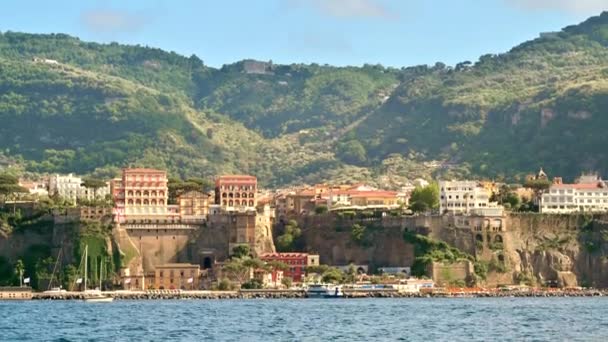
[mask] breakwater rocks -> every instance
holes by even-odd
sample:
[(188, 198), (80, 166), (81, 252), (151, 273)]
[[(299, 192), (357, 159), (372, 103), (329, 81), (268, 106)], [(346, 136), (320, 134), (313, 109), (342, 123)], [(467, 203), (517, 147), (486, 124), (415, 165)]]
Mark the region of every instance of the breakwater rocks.
[[(104, 295), (110, 296), (117, 300), (172, 300), (189, 299), (193, 300), (248, 299), (294, 299), (307, 298), (305, 291), (301, 290), (252, 290), (230, 291), (174, 291), (152, 290), (150, 291), (126, 291), (104, 292)], [(524, 297), (583, 297), (608, 296), (608, 290), (594, 290), (573, 291), (555, 290), (506, 291), (456, 292), (445, 292), (441, 291), (429, 292), (400, 292), (392, 290), (378, 291), (345, 291), (343, 298), (350, 299), (363, 298), (489, 298)], [(37, 300), (84, 300), (87, 296), (80, 292), (64, 292), (62, 293), (34, 293), (32, 299)]]

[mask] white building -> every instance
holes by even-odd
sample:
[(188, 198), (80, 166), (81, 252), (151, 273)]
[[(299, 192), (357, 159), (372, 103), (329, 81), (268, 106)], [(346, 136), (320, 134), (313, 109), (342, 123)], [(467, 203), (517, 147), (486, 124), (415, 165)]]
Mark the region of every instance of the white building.
[(49, 182), (49, 195), (53, 196), (55, 195), (74, 202), (78, 199), (82, 199), (93, 200), (97, 195), (97, 198), (104, 198), (111, 193), (109, 184), (102, 188), (97, 189), (96, 191), (82, 186), (83, 181), (81, 177), (78, 177), (71, 174), (63, 175), (56, 174), (50, 177)]
[(573, 184), (563, 184), (560, 178), (555, 178), (554, 183), (546, 192), (542, 194), (540, 205), (540, 213), (562, 213), (585, 212), (603, 212), (608, 211), (608, 187), (605, 181), (596, 175), (583, 175)]
[(480, 186), (477, 181), (439, 181), (440, 199), (439, 198), (440, 213), (461, 214), (469, 214), (487, 216), (502, 216), (503, 212), (503, 207), (494, 202), (490, 202), (490, 191)]

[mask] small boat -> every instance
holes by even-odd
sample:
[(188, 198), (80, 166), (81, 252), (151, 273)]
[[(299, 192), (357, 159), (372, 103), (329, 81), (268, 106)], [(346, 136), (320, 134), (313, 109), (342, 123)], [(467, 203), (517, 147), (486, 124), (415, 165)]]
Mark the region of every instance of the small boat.
[(85, 246), (84, 257), (83, 256), (84, 264), (84, 301), (91, 303), (102, 303), (111, 302), (115, 299), (110, 296), (104, 295), (101, 290), (102, 280), (102, 272), (103, 264), (100, 260), (99, 279), (99, 288), (92, 290), (87, 290), (87, 268), (88, 250), (88, 246)]
[(67, 293), (67, 290), (63, 289), (60, 287), (53, 287), (48, 290), (44, 291), (43, 294), (63, 294)]
[(111, 302), (115, 299), (113, 297), (107, 296), (100, 293), (98, 294), (89, 295), (83, 299), (85, 302), (94, 303), (104, 303)]
[(307, 287), (306, 294), (307, 298), (338, 298), (344, 296), (341, 286), (329, 284), (312, 284)]

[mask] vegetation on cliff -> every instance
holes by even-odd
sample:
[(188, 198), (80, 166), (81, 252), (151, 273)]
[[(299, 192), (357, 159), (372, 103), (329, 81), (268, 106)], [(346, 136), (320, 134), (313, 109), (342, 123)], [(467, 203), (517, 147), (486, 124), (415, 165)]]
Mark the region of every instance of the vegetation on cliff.
[(0, 33), (0, 147), (2, 158), (23, 164), (28, 171), (92, 173), (109, 176), (125, 164), (164, 168), (182, 178), (235, 172), (257, 174), (265, 185), (328, 180), (374, 180), (397, 186), (405, 179), (439, 173), (445, 176), (468, 175), (499, 177), (521, 176), (543, 164), (551, 173), (573, 178), (582, 168), (608, 172), (608, 159), (601, 138), (608, 119), (603, 113), (608, 96), (608, 13), (525, 43), (501, 55), (482, 55), (476, 63), (466, 61), (453, 67), (442, 64), (395, 69), (374, 65), (354, 67), (262, 63), (263, 70), (252, 71), (247, 60), (216, 69), (208, 67), (196, 56), (186, 57), (149, 47), (90, 43), (62, 34), (41, 35), (10, 32)]

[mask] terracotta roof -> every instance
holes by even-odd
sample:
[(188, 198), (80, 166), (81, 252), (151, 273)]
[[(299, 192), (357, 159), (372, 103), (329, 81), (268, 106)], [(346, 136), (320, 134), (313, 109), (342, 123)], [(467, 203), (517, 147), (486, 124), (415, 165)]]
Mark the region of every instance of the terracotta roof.
[(261, 254), (260, 258), (289, 258), (306, 257), (310, 254), (306, 253), (301, 253), (295, 252), (293, 253), (265, 253)]
[(161, 173), (166, 174), (166, 171), (162, 170), (147, 168), (125, 168), (124, 167), (123, 172), (128, 173)]
[(218, 177), (218, 180), (256, 180), (256, 178), (255, 176), (247, 175), (222, 175)]
[(332, 196), (337, 195), (348, 195), (351, 197), (396, 197), (398, 193), (393, 191), (377, 190), (372, 190), (368, 191), (360, 190), (347, 190), (345, 191), (340, 191), (332, 192)]
[(590, 189), (588, 190), (595, 189), (602, 189), (604, 188), (600, 186), (600, 183), (577, 183), (573, 184), (556, 184), (552, 185), (550, 189)]

